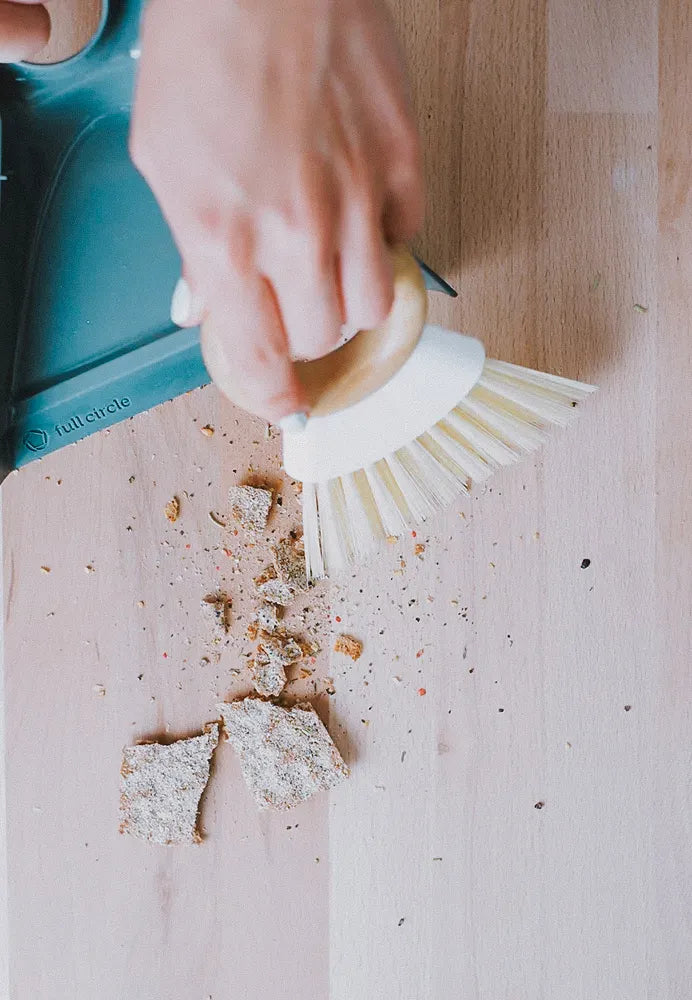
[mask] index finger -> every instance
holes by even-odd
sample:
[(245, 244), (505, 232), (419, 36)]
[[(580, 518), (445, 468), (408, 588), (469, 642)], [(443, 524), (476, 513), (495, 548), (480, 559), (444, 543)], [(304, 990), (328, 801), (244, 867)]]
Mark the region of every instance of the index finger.
[(267, 280), (257, 272), (242, 275), (230, 274), (223, 283), (223, 288), (212, 291), (208, 298), (209, 311), (201, 326), (201, 343), (204, 360), (211, 376), (220, 389), (232, 402), (274, 423), (292, 413), (304, 412), (307, 405), (303, 390), (294, 371), (286, 335), (273, 291)]

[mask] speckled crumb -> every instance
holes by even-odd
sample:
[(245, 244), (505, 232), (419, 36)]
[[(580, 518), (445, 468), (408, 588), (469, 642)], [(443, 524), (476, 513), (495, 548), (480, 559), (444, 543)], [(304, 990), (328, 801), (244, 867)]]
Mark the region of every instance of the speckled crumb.
[(278, 661), (257, 654), (255, 658), (249, 661), (250, 668), (252, 675), (254, 689), (260, 694), (266, 697), (279, 697), (287, 682), (287, 678), (284, 666)]
[(264, 603), (257, 612), (257, 620), (260, 630), (270, 634), (274, 632), (279, 628), (281, 619), (281, 614), (279, 606), (269, 603)]
[(177, 496), (175, 496), (167, 502), (164, 508), (164, 513), (167, 519), (171, 522), (176, 522), (180, 514), (180, 502)]
[(249, 623), (246, 632), (247, 638), (251, 641), (255, 641), (261, 632), (272, 634), (279, 629), (281, 622), (281, 606), (266, 602), (258, 609), (256, 619)]
[(262, 640), (258, 646), (254, 658), (250, 664), (253, 676), (253, 684), (257, 693), (270, 697), (275, 697), (280, 694), (287, 682), (285, 668), (290, 665), (302, 659), (303, 653), (301, 646), (290, 636), (264, 633), (260, 633)]
[(253, 581), (258, 592), (264, 599), (268, 603), (286, 606), (291, 602), (295, 595), (295, 590), (290, 586), (278, 578), (276, 571), (273, 566), (267, 568), (258, 576)]
[(334, 651), (348, 656), (354, 661), (358, 660), (362, 652), (363, 645), (362, 642), (349, 635), (341, 634), (336, 638), (334, 646)]
[(121, 770), (120, 831), (152, 843), (164, 845), (200, 843), (201, 838), (197, 829), (197, 817), (200, 798), (209, 779), (211, 757), (219, 741), (219, 725), (214, 723), (208, 727), (202, 735), (165, 745), (156, 743), (131, 746), (124, 749)]
[(305, 560), (304, 547), (302, 539), (284, 538), (271, 547), (272, 557), (275, 570), (279, 580), (291, 587), (294, 592), (303, 592), (307, 590), (308, 585)]
[(304, 704), (288, 709), (254, 698), (218, 705), (229, 741), (239, 755), (244, 778), (260, 808), (289, 809), (322, 790), (329, 789), (348, 776), (349, 771), (319, 718), (310, 705)]
[(224, 593), (207, 594), (202, 600), (202, 607), (212, 615), (215, 622), (224, 633), (228, 633), (230, 628), (232, 601), (230, 597)]
[(230, 487), (229, 495), (231, 515), (235, 521), (248, 531), (257, 534), (262, 532), (266, 527), (272, 503), (272, 492), (266, 489), (244, 485)]

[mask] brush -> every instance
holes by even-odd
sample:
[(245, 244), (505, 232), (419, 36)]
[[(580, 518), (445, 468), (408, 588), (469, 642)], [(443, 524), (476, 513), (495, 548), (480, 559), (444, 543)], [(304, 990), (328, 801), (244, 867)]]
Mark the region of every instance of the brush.
[(326, 358), (295, 364), (311, 405), (309, 415), (295, 414), (282, 421), (284, 467), (287, 474), (302, 483), (304, 545), (308, 577), (317, 578), (363, 563), (378, 544), (427, 520), (502, 467), (509, 466), (542, 446), (552, 428), (566, 425), (574, 415), (576, 405), (595, 389), (590, 385), (487, 358), (480, 340), (426, 323), (427, 299), (421, 269), (405, 247), (393, 249), (395, 303), (385, 323), (374, 330), (362, 331)]

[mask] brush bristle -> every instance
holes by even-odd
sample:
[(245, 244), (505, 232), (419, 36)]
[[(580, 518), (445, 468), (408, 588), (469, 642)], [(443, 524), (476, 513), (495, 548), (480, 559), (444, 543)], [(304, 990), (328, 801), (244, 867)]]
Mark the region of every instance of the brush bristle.
[(388, 538), (402, 534), (448, 506), (460, 494), (469, 492), (473, 483), (481, 482), (501, 467), (510, 465), (539, 448), (546, 441), (550, 427), (566, 425), (575, 414), (575, 405), (595, 390), (592, 386), (502, 362), (487, 360), (481, 377), (467, 396), (447, 415), (415, 440), (365, 469), (321, 483), (303, 483), (303, 512), (306, 561), (309, 577), (318, 578), (363, 562), (372, 550)]

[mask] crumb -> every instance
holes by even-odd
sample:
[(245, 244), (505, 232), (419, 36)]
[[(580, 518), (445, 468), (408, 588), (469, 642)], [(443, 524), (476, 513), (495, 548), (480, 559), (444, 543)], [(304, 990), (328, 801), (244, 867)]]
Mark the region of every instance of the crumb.
[(290, 710), (258, 699), (249, 698), (218, 706), (230, 743), (239, 755), (244, 778), (260, 808), (289, 809), (322, 790), (329, 789), (348, 776), (349, 770), (339, 754), (322, 722), (309, 704), (300, 704)]
[(231, 507), (231, 515), (234, 521), (246, 530), (255, 534), (261, 533), (266, 527), (272, 503), (272, 492), (267, 489), (244, 485), (230, 487), (229, 496)]
[(92, 689), (94, 693), (102, 697), (106, 695), (106, 687), (102, 684), (95, 684)]
[(545, 803), (542, 801), (537, 801), (534, 805), (534, 809), (540, 810), (544, 808)]
[(211, 609), (215, 621), (221, 628), (224, 633), (228, 633), (230, 626), (230, 615), (232, 604), (232, 599), (223, 593), (218, 593), (214, 594), (209, 594), (202, 599), (202, 608)]
[(296, 640), (302, 651), (304, 657), (315, 656), (320, 650), (320, 646), (318, 642), (313, 639), (297, 638)]
[(417, 555), (421, 555), (425, 550), (425, 545), (421, 543), (417, 543), (414, 547), (414, 554)]
[(277, 605), (266, 602), (260, 608), (257, 613), (257, 623), (261, 631), (272, 634), (280, 627), (281, 614)]
[(218, 526), (225, 528), (227, 526), (226, 522), (221, 519), (214, 511), (209, 511), (209, 517), (212, 522)]
[(588, 558), (583, 558), (580, 568), (585, 569), (589, 567), (591, 562), (592, 561)]
[(41, 565), (40, 569), (42, 573), (47, 574), (51, 572), (51, 568), (45, 565)]
[(140, 608), (144, 608), (145, 606), (145, 602), (144, 600), (140, 600), (137, 602), (137, 606)]
[(284, 667), (303, 659), (303, 650), (293, 637), (264, 634), (261, 642), (256, 649), (259, 657), (280, 663)]
[(335, 652), (343, 654), (350, 657), (353, 661), (357, 661), (362, 653), (363, 643), (350, 635), (342, 634), (337, 637), (333, 648)]
[(648, 307), (645, 306), (639, 303), (634, 303), (634, 310), (640, 313), (644, 314), (648, 313)]
[(94, 568), (92, 564), (86, 564), (84, 568), (85, 572), (89, 574), (95, 572)]
[(253, 621), (248, 624), (246, 631), (246, 638), (250, 641), (254, 642), (257, 638), (259, 634), (260, 628), (258, 621)]
[(303, 540), (299, 539), (284, 538), (271, 547), (273, 562), (277, 577), (285, 584), (291, 587), (294, 592), (305, 592), (308, 588)]
[(395, 544), (398, 540), (398, 536), (392, 535), (390, 535), (386, 537), (386, 542), (391, 545)]
[(211, 425), (207, 424), (200, 429), (202, 434), (208, 437), (214, 436), (214, 429)]
[(259, 576), (254, 579), (254, 583), (257, 590), (267, 603), (285, 606), (289, 604), (295, 595), (294, 589), (282, 581), (278, 579), (276, 571), (273, 566), (264, 570)]
[(178, 520), (180, 513), (180, 502), (177, 496), (167, 502), (164, 508), (164, 514), (169, 521), (173, 523)]
[(121, 770), (120, 831), (149, 842), (163, 845), (200, 843), (201, 837), (197, 829), (197, 817), (200, 799), (209, 778), (211, 757), (219, 741), (219, 725), (213, 724), (200, 736), (180, 740), (168, 745), (155, 743), (138, 745), (125, 748)]
[(258, 693), (266, 697), (277, 697), (285, 687), (287, 680), (285, 669), (279, 661), (260, 656), (259, 653), (249, 664), (253, 679), (253, 686)]

